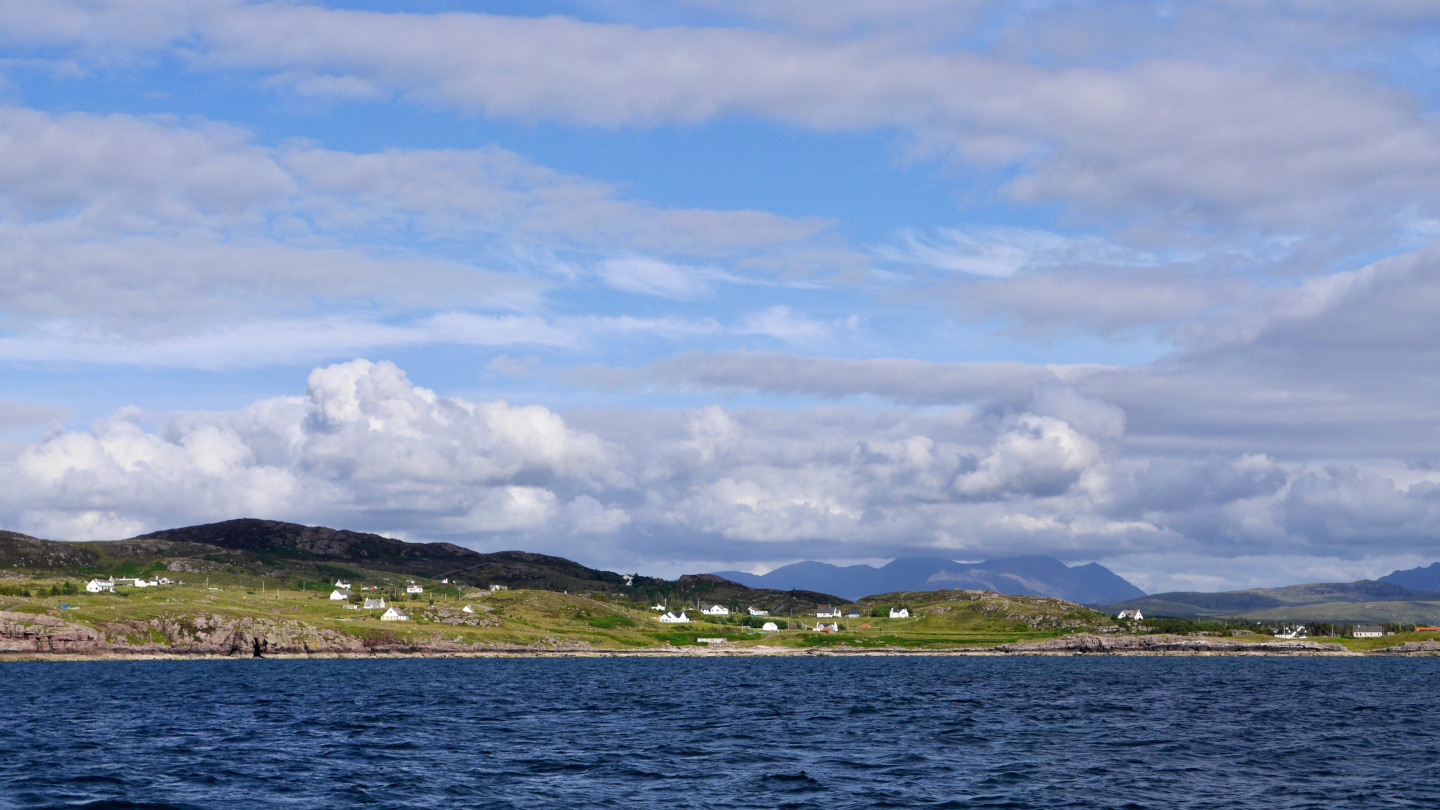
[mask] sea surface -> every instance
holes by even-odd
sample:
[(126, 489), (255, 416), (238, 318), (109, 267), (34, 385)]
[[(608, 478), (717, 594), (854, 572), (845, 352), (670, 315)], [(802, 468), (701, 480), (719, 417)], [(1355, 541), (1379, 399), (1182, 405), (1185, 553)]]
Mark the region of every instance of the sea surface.
[(0, 808), (482, 808), (591, 807), (838, 808), (862, 807), (1147, 808), (1440, 808), (1439, 659), (1071, 657), (1055, 658), (806, 658), (725, 659), (457, 659), (15, 662), (0, 664)]

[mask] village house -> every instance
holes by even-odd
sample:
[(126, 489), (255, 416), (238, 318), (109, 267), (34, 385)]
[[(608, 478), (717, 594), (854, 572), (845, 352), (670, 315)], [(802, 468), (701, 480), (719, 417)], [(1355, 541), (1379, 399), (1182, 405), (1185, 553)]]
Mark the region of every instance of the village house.
[(1134, 609), (1132, 610), (1123, 610), (1117, 615), (1117, 619), (1129, 619), (1137, 621), (1143, 620), (1143, 615), (1140, 609)]
[(329, 596), (330, 601), (347, 601), (353, 594), (349, 589), (335, 589)]
[(1374, 638), (1381, 637), (1385, 634), (1383, 626), (1379, 625), (1354, 625), (1351, 635), (1355, 638)]
[(754, 617), (769, 616), (769, 610), (761, 610), (752, 606), (747, 609), (750, 616)]
[(423, 593), (423, 587), (414, 583), (413, 581), (410, 581), (407, 586), (406, 591), (407, 594), (419, 594)]
[(686, 616), (685, 611), (678, 612), (680, 613), (671, 612), (667, 612), (656, 619), (663, 623), (691, 623), (691, 619)]
[(495, 584), (493, 584), (488, 587), (491, 592), (504, 591), (508, 591), (508, 586)]
[(771, 621), (766, 623), (761, 627), (762, 631), (770, 632), (774, 632), (779, 630), (778, 626), (775, 622)]
[(406, 621), (410, 620), (410, 616), (399, 609), (395, 607), (391, 607), (380, 617), (381, 621)]
[(96, 593), (105, 592), (114, 593), (115, 586), (115, 582), (111, 580), (102, 581), (97, 579), (91, 579), (84, 588), (89, 593)]
[(651, 607), (652, 610), (664, 612), (667, 608), (663, 605), (657, 604)]
[(334, 584), (335, 588), (343, 590), (347, 590), (351, 588), (351, 584), (348, 580), (342, 579), (338, 579)]
[(167, 577), (161, 576), (155, 580), (157, 584), (162, 585), (170, 585), (174, 584), (174, 581)]
[(899, 608), (891, 608), (889, 611), (889, 618), (895, 619), (898, 618), (910, 618), (910, 613), (907, 608), (901, 607)]
[(817, 618), (840, 618), (840, 608), (827, 605), (819, 605), (816, 614)]
[(820, 622), (815, 625), (814, 632), (838, 632), (839, 628), (837, 623), (831, 622), (830, 623)]
[(386, 608), (386, 604), (384, 598), (366, 598), (364, 602), (364, 609), (382, 609)]
[(860, 613), (858, 609), (854, 608), (850, 608), (847, 614), (847, 618), (855, 619), (860, 617)]
[(728, 616), (730, 612), (726, 607), (717, 604), (702, 608), (700, 612), (705, 615), (720, 616)]

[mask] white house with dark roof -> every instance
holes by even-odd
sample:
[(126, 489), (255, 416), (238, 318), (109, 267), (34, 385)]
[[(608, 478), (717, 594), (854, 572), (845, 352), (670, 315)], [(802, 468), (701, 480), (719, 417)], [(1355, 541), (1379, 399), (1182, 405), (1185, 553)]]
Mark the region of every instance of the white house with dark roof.
[(816, 614), (817, 618), (839, 618), (841, 613), (839, 608), (828, 605), (819, 605)]
[(407, 594), (422, 594), (424, 590), (423, 586), (411, 583), (407, 586), (406, 590)]
[(1139, 621), (1144, 619), (1141, 609), (1128, 609), (1127, 610), (1123, 610), (1117, 615), (1117, 619), (1126, 620), (1126, 619)]
[(910, 613), (907, 608), (901, 607), (899, 608), (891, 608), (889, 611), (889, 618), (895, 619), (896, 618), (910, 618)]
[(815, 625), (814, 632), (838, 632), (839, 628), (837, 623), (832, 622), (828, 623), (824, 622), (820, 622)]
[(410, 620), (410, 616), (401, 610), (395, 607), (390, 607), (380, 618), (381, 621), (406, 621)]
[(770, 611), (758, 609), (752, 606), (747, 609), (750, 616), (755, 617), (768, 616)]
[(332, 601), (347, 601), (353, 594), (349, 589), (334, 589), (328, 598)]
[(682, 611), (677, 613), (672, 611), (668, 611), (656, 619), (663, 623), (691, 623), (692, 620)]
[(91, 579), (85, 587), (86, 592), (91, 593), (99, 593), (103, 592), (114, 593), (115, 583), (113, 580), (105, 580)]
[(351, 588), (351, 584), (348, 580), (344, 579), (339, 579), (334, 582), (334, 587), (338, 589), (347, 590)]
[(709, 606), (702, 608), (700, 612), (705, 615), (718, 616), (728, 616), (730, 612), (726, 607), (716, 604), (714, 604)]
[(1354, 625), (1351, 635), (1355, 638), (1376, 638), (1384, 636), (1384, 628), (1380, 625)]

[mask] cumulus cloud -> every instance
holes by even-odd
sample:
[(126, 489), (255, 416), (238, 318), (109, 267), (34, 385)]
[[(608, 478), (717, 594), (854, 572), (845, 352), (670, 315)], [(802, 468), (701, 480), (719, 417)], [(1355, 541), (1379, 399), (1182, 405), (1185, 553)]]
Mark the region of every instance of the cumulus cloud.
[(258, 401), (240, 411), (174, 413), (148, 429), (141, 413), (128, 408), (81, 431), (54, 430), (0, 469), (5, 524), (63, 539), (115, 537), (173, 525), (251, 515), (395, 532), (412, 539), (444, 539), (480, 548), (527, 547), (625, 570), (692, 560), (770, 561), (812, 557), (880, 558), (910, 553), (973, 558), (1044, 552), (1075, 560), (1155, 561), (1201, 554), (1225, 557), (1307, 555), (1334, 560), (1418, 556), (1431, 546), (1429, 528), (1440, 515), (1440, 473), (1392, 466), (1281, 461), (1264, 454), (1186, 458), (1139, 455), (1127, 450), (1126, 413), (1055, 382), (1037, 386), (1023, 407), (1002, 416), (976, 409), (881, 410), (840, 406), (797, 409), (606, 410), (562, 415), (541, 406), (445, 398), (414, 384), (393, 364), (358, 360), (314, 370), (302, 395)]
[[(416, 386), (394, 364), (361, 360), (314, 370), (304, 396), (261, 401), (237, 412), (178, 414), (157, 433), (142, 429), (138, 410), (124, 410), (86, 430), (58, 432), (25, 449), (9, 473), (20, 490), (11, 505), (24, 525), (75, 540), (119, 527), (157, 526), (176, 519), (207, 519), (219, 515), (286, 515), (314, 520), (348, 513), (369, 523), (445, 532), (503, 532), (547, 525), (563, 507), (554, 487), (563, 483), (580, 493), (627, 487), (627, 478), (614, 459), (617, 450), (592, 434), (570, 428), (560, 416), (540, 406), (448, 399)], [(624, 514), (583, 501), (569, 507), (575, 525), (593, 531), (624, 524)]]

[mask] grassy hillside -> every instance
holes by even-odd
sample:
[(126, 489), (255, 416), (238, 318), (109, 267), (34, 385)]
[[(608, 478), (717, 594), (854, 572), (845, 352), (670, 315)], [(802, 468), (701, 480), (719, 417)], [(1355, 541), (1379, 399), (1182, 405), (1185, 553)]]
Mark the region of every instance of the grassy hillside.
[[(402, 582), (391, 574), (363, 573), (351, 582), (356, 588), (377, 586), (392, 604), (412, 614), (411, 622), (381, 622), (381, 610), (354, 610), (329, 599), (330, 588), (301, 587), (273, 579), (212, 575), (210, 582), (141, 589), (122, 587), (119, 594), (64, 593), (66, 580), (58, 577), (10, 578), (0, 588), (0, 607), (14, 613), (47, 616), (92, 629), (139, 652), (193, 651), (219, 628), (242, 627), (290, 650), (350, 651), (411, 645), (424, 649), (591, 648), (634, 650), (698, 645), (697, 638), (727, 638), (733, 646), (802, 647), (848, 645), (858, 648), (897, 647), (914, 649), (994, 646), (1001, 643), (1043, 639), (1106, 622), (1105, 617), (1080, 606), (1051, 599), (956, 591), (892, 594), (856, 607), (904, 604), (916, 613), (912, 619), (841, 619), (841, 633), (816, 633), (813, 606), (777, 605), (770, 618), (788, 629), (768, 633), (744, 625), (749, 616), (706, 618), (690, 610), (695, 624), (663, 625), (645, 602), (616, 594), (594, 593), (584, 595), (520, 589), (493, 592), (440, 586), (426, 579), (427, 592), (418, 598), (393, 600)], [(218, 652), (249, 654), (248, 646), (224, 647)], [(69, 579), (71, 589), (84, 584)]]
[(0, 568), (17, 573), (66, 575), (75, 578), (165, 575), (194, 582), (208, 578), (250, 581), (252, 586), (288, 589), (315, 588), (341, 579), (450, 581), (464, 586), (484, 588), (499, 584), (514, 589), (618, 595), (634, 601), (689, 606), (717, 602), (739, 610), (752, 605), (772, 610), (798, 610), (838, 601), (837, 597), (813, 592), (754, 589), (710, 575), (687, 576), (675, 581), (597, 570), (563, 558), (521, 551), (481, 553), (444, 543), (409, 543), (377, 535), (270, 521), (244, 519), (152, 533), (121, 541), (61, 543), (0, 531)]
[[(1280, 588), (1260, 589), (1214, 593), (1194, 592), (1175, 592), (1155, 594), (1106, 606), (1106, 611), (1112, 615), (1123, 609), (1140, 609), (1146, 616), (1193, 617), (1305, 618), (1315, 620), (1347, 621), (1369, 618), (1367, 612), (1381, 609), (1356, 607), (1360, 605), (1379, 605), (1389, 603), (1418, 605), (1440, 601), (1440, 594), (1413, 590), (1388, 582), (1363, 580), (1349, 583), (1311, 583)], [(1413, 621), (1433, 621), (1427, 618)]]

